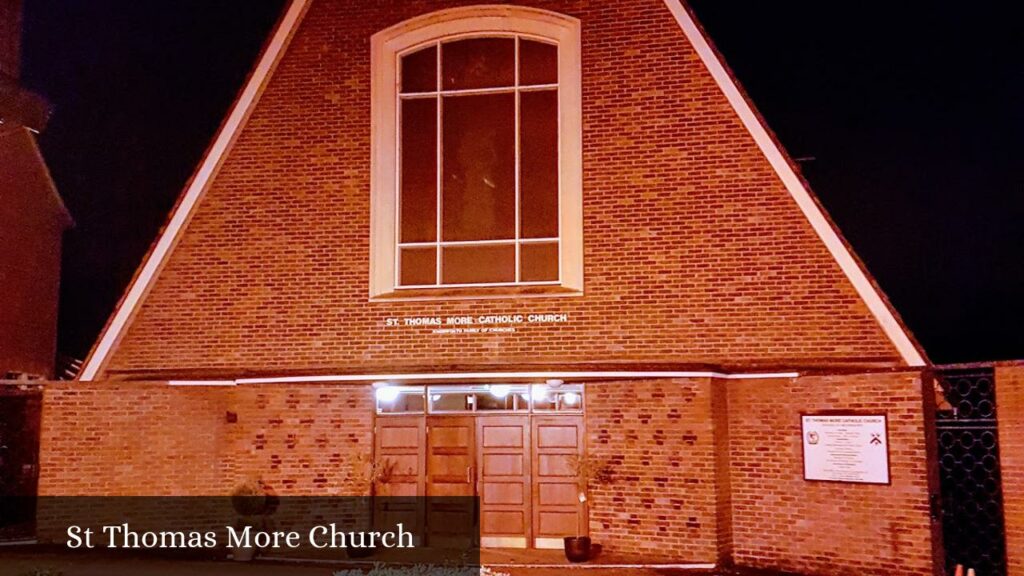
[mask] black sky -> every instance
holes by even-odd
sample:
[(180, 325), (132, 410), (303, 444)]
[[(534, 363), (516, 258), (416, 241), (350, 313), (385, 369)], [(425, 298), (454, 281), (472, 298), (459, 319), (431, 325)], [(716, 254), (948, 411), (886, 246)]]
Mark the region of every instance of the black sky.
[[(773, 130), (794, 157), (801, 158), (806, 178), (935, 362), (953, 362), (1024, 358), (1024, 41), (1024, 22), (1009, 3), (895, 2), (856, 3), (792, 0), (787, 2), (692, 0), (694, 10)], [(283, 0), (30, 0), (26, 2), (25, 84), (49, 98), (57, 109), (41, 143), (57, 183), (78, 225), (66, 237), (62, 293), (60, 350), (84, 357), (224, 116), (282, 7)]]

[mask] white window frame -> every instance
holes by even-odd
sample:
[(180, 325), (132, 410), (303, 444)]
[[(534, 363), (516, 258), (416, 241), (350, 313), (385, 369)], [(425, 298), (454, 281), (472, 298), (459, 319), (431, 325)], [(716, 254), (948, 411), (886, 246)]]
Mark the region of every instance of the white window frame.
[[(580, 62), (580, 25), (577, 19), (548, 11), (515, 6), (493, 6), (489, 5), (443, 10), (412, 19), (375, 34), (371, 40), (372, 100), (370, 285), (370, 299), (416, 298), (505, 297), (512, 295), (553, 295), (545, 293), (475, 293), (473, 289), (556, 288), (556, 295), (577, 295), (583, 292), (581, 67)], [(559, 168), (559, 281), (398, 287), (399, 157), (399, 73), (401, 56), (431, 45), (461, 37), (482, 37), (487, 36), (519, 37), (547, 42), (558, 45)], [(519, 279), (519, 246), (523, 243), (554, 240), (521, 239), (508, 241), (454, 242), (450, 245), (516, 243), (516, 278)], [(445, 294), (429, 295), (434, 290), (442, 290)]]

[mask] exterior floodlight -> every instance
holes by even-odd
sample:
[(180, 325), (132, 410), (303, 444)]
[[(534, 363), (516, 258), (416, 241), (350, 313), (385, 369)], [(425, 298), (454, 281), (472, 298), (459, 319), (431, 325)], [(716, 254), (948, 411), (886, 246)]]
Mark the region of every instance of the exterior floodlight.
[(397, 387), (387, 386), (378, 388), (375, 392), (376, 398), (379, 402), (386, 403), (392, 403), (398, 398), (400, 391)]
[(547, 385), (552, 388), (557, 388), (564, 384), (564, 380), (558, 379), (549, 379), (545, 381)]
[(563, 399), (566, 405), (573, 406), (578, 405), (580, 398), (579, 394), (572, 392), (568, 392), (563, 395)]
[(510, 391), (510, 386), (506, 385), (493, 385), (489, 387), (490, 394), (496, 398), (503, 399), (509, 395)]

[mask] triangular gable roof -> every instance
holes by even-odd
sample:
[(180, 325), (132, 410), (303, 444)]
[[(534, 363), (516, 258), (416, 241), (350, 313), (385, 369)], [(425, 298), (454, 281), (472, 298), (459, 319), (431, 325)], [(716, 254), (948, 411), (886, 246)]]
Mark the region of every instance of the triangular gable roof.
[[(807, 185), (798, 175), (792, 164), (701, 29), (694, 18), (679, 0), (663, 1), (736, 113), (816, 233), (904, 361), (908, 366), (923, 366), (927, 362), (924, 354), (881, 291), (854, 254)], [(195, 174), (179, 200), (166, 227), (157, 239), (87, 359), (79, 380), (91, 381), (100, 373), (174, 248), (203, 195), (251, 113), (313, 0), (292, 0), (271, 37), (259, 61)]]

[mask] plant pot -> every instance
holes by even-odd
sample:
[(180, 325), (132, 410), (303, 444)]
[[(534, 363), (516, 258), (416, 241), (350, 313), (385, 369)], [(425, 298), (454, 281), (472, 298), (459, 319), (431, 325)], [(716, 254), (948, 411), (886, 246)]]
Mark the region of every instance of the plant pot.
[(347, 547), (346, 552), (348, 557), (353, 559), (371, 557), (375, 552), (375, 547)]
[(241, 562), (247, 562), (252, 561), (256, 552), (256, 547), (232, 547), (232, 556), (234, 561)]
[(591, 555), (591, 541), (590, 537), (564, 537), (564, 549), (566, 557), (570, 562), (578, 563), (587, 561)]

